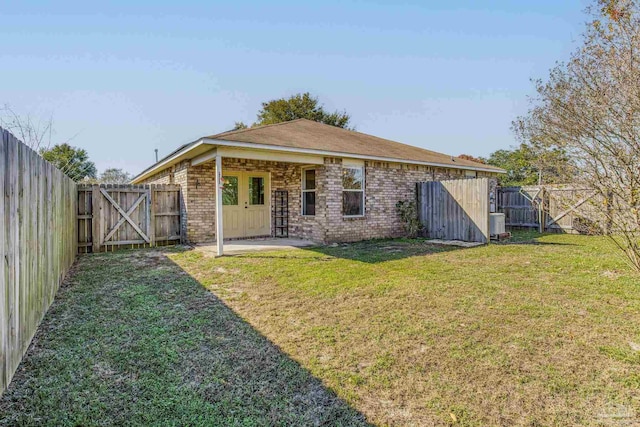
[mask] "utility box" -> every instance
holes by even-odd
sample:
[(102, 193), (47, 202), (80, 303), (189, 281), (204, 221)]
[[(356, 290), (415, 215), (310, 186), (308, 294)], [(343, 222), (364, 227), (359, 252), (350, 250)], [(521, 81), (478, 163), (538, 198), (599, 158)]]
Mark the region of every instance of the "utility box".
[(491, 239), (496, 240), (501, 240), (506, 239), (510, 237), (510, 233), (506, 233), (505, 218), (505, 213), (490, 213), (490, 235)]

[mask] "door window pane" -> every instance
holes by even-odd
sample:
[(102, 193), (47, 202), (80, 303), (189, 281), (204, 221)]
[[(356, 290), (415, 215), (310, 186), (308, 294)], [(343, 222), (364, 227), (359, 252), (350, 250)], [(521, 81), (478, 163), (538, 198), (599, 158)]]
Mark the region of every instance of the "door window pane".
[(249, 201), (251, 205), (265, 205), (265, 199), (264, 190), (265, 192), (264, 183), (264, 177), (249, 177)]
[(222, 192), (223, 201), (223, 205), (238, 205), (238, 176), (224, 176), (224, 186)]
[(348, 216), (360, 216), (364, 214), (364, 193), (361, 191), (343, 191), (343, 215)]

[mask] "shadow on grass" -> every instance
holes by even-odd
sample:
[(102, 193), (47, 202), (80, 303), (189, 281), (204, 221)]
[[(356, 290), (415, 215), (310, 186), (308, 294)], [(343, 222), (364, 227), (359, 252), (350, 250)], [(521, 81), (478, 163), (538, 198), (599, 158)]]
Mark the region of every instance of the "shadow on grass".
[(471, 248), (449, 245), (435, 244), (426, 239), (419, 238), (417, 239), (375, 239), (359, 242), (317, 246), (307, 246), (296, 248), (301, 251), (300, 255), (295, 255), (291, 250), (281, 251), (277, 249), (270, 249), (262, 251), (254, 250), (241, 253), (233, 253), (224, 256), (237, 258), (258, 259), (309, 259), (308, 255), (303, 254), (308, 251), (324, 255), (326, 260), (333, 258), (340, 258), (367, 263), (378, 263), (412, 257), (459, 250)]
[(324, 386), (305, 369), (285, 354), (161, 252), (152, 249), (81, 256), (73, 272), (62, 288), (40, 327), (9, 388), (0, 399), (0, 425), (150, 425), (262, 426), (267, 425), (308, 426), (368, 426), (362, 415)]
[(377, 263), (402, 259), (417, 256), (462, 250), (470, 248), (434, 244), (425, 239), (376, 239), (366, 241), (329, 246), (307, 247), (301, 249), (311, 251), (325, 255), (329, 257), (342, 258), (367, 263)]

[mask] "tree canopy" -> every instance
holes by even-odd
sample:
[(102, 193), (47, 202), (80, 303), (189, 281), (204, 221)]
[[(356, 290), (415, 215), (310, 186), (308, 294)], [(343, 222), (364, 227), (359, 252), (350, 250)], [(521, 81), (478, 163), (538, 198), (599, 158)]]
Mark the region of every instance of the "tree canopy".
[(130, 174), (122, 169), (116, 168), (107, 168), (100, 174), (99, 181), (103, 183), (124, 184), (129, 183), (132, 178)]
[[(350, 129), (349, 125), (351, 118), (349, 114), (344, 111), (327, 112), (319, 102), (318, 98), (313, 96), (308, 92), (294, 95), (288, 98), (283, 98), (275, 99), (262, 103), (262, 106), (257, 115), (257, 121), (251, 126), (266, 125), (290, 121), (302, 118), (315, 121), (342, 128)], [(248, 126), (242, 122), (236, 122), (233, 130), (243, 129)]]
[(560, 184), (572, 182), (574, 173), (574, 166), (570, 159), (561, 149), (542, 149), (522, 142), (518, 147), (510, 149), (501, 149), (494, 152), (486, 159), (480, 159), (485, 163), (504, 169), (507, 173), (499, 177), (500, 184), (504, 186), (513, 186), (534, 185), (539, 183), (546, 184)]
[(66, 144), (58, 144), (49, 149), (41, 149), (40, 153), (43, 158), (51, 163), (75, 181), (79, 181), (87, 177), (92, 178), (96, 178), (97, 170), (94, 163), (90, 161), (86, 150), (71, 146)]
[(458, 157), (458, 158), (466, 160), (474, 161), (474, 162), (486, 164), (486, 159), (484, 159), (480, 157), (476, 157), (472, 155), (466, 154), (460, 154)]

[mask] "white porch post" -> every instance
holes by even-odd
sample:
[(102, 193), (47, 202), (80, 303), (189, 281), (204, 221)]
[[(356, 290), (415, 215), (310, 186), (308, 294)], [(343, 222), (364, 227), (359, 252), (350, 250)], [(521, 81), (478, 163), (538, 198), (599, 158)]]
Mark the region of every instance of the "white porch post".
[(223, 255), (223, 209), (222, 186), (223, 186), (222, 179), (222, 158), (220, 154), (216, 154), (215, 159), (215, 185), (216, 189), (215, 193), (216, 201), (216, 233), (217, 253), (218, 257)]

